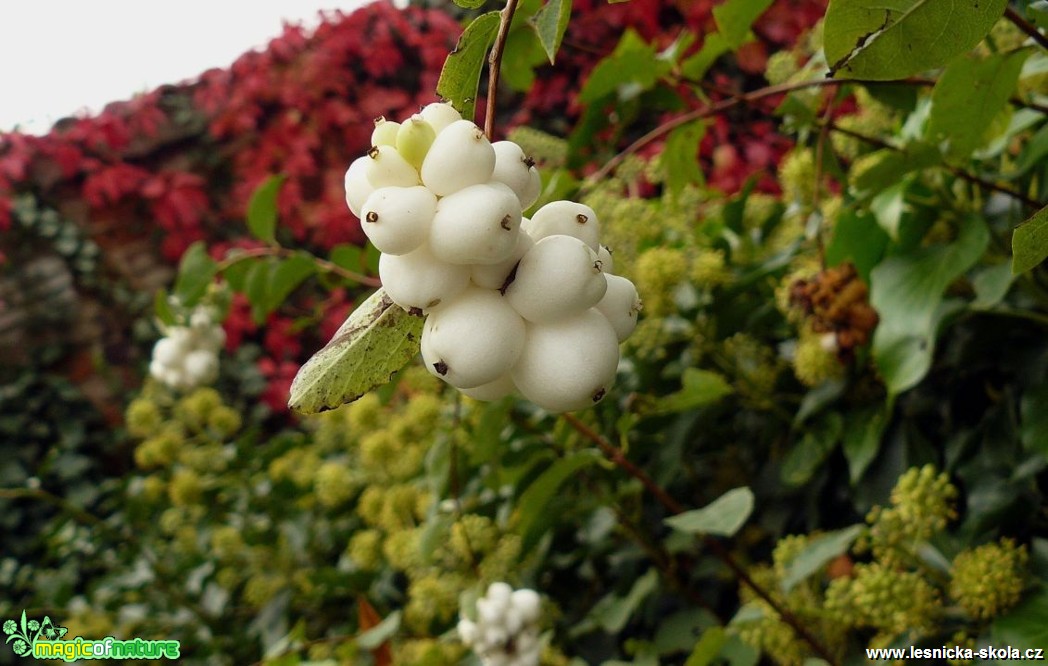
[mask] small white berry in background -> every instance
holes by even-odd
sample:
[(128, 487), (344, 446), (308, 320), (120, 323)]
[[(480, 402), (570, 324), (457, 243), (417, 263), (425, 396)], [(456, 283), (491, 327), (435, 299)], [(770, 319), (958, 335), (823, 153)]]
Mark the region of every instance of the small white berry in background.
[(542, 644), (539, 639), (540, 599), (535, 591), (527, 589), (513, 590), (507, 583), (497, 582), (490, 585), (485, 596), (476, 601), (476, 619), (470, 619), (465, 612), (461, 613), (457, 629), (460, 638), (467, 647), (471, 648), (485, 666), (538, 666)]
[(154, 346), (149, 369), (152, 377), (170, 388), (177, 390), (187, 390), (212, 383), (217, 379), (219, 368), (218, 353), (225, 341), (225, 332), (214, 320), (214, 313), (206, 306), (199, 306), (189, 315), (189, 326), (171, 326), (166, 329), (166, 334)]

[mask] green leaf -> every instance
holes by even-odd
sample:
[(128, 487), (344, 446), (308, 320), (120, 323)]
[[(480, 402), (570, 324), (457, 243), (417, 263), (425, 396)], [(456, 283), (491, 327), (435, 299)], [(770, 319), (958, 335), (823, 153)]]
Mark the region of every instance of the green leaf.
[(216, 262), (209, 255), (203, 241), (197, 241), (190, 246), (182, 256), (174, 288), (174, 294), (180, 301), (182, 306), (189, 308), (193, 307), (205, 293), (217, 273), (218, 267)]
[(720, 33), (724, 38), (731, 49), (737, 49), (748, 40), (750, 33), (750, 28), (756, 19), (772, 4), (772, 0), (727, 0), (722, 4), (713, 8), (713, 14)]
[(518, 532), (523, 535), (525, 542), (529, 542), (537, 535), (533, 533), (544, 527), (548, 518), (547, 506), (559, 487), (579, 470), (595, 463), (602, 458), (599, 454), (591, 450), (583, 450), (558, 460), (547, 468), (521, 495), (518, 505), (520, 508)]
[(460, 7), (467, 9), (477, 9), (483, 6), (486, 0), (454, 0), (454, 4)]
[(656, 413), (662, 414), (689, 411), (718, 401), (727, 395), (731, 394), (733, 390), (723, 376), (715, 372), (696, 368), (686, 368), (682, 377), (682, 390), (660, 399), (656, 407)]
[(826, 249), (826, 261), (828, 266), (835, 266), (849, 260), (855, 267), (860, 277), (868, 283), (870, 272), (882, 257), (889, 241), (888, 235), (884, 232), (873, 217), (864, 211), (849, 208), (841, 212), (834, 226), (833, 235)]
[(167, 291), (163, 289), (159, 289), (156, 293), (154, 299), (154, 311), (159, 321), (163, 324), (168, 326), (172, 326), (176, 324), (175, 316), (170, 304)]
[(971, 304), (971, 308), (984, 310), (992, 308), (1000, 303), (1007, 294), (1015, 278), (1009, 263), (1001, 263), (996, 265), (981, 268), (972, 278), (972, 284), (976, 297)]
[(930, 369), (938, 327), (947, 310), (943, 305), (943, 296), (948, 286), (973, 265), (983, 253), (989, 241), (989, 231), (981, 219), (973, 216), (963, 221), (958, 238), (950, 245), (919, 248), (887, 258), (872, 271), (870, 301), (881, 317), (873, 339), (873, 356), (890, 395), (896, 395), (916, 385)]
[(748, 487), (741, 487), (729, 491), (710, 504), (700, 509), (688, 511), (664, 520), (667, 525), (674, 529), (690, 534), (707, 534), (731, 537), (738, 531), (750, 516), (754, 506), (754, 495)]
[(843, 429), (843, 420), (838, 412), (830, 412), (823, 417), (807, 431), (800, 441), (789, 453), (783, 461), (780, 470), (780, 476), (786, 484), (797, 486), (807, 483), (840, 441)]
[(304, 280), (316, 273), (317, 269), (315, 261), (308, 254), (297, 254), (282, 260), (278, 261), (269, 276), (266, 294), (265, 307), (265, 314), (267, 315), (282, 305), (286, 299)]
[(383, 290), (379, 289), (353, 312), (327, 345), (315, 354), (298, 372), (291, 386), (289, 408), (305, 414), (312, 414), (335, 408), (357, 399), (374, 388), (388, 381), (391, 375), (411, 360), (418, 353), (423, 319), (409, 314), (390, 300)]
[(1022, 175), (1035, 166), (1041, 164), (1048, 154), (1048, 124), (1045, 124), (1029, 141), (1023, 149), (1016, 162), (1014, 176)]
[(257, 238), (267, 243), (274, 243), (277, 217), (277, 200), (280, 189), (286, 178), (284, 175), (275, 175), (270, 177), (259, 186), (253, 193), (249, 202), (247, 212), (247, 225), (250, 232)]
[(699, 161), (699, 145), (706, 132), (706, 123), (700, 119), (678, 127), (669, 134), (659, 163), (666, 176), (668, 186), (671, 193), (679, 193), (686, 185), (703, 185), (704, 177)]
[(621, 100), (633, 99), (641, 93), (653, 88), (659, 77), (669, 69), (671, 64), (657, 58), (656, 47), (647, 43), (633, 29), (627, 29), (613, 53), (602, 60), (593, 69), (579, 93), (578, 100), (590, 104), (616, 91)]
[(1039, 452), (1048, 458), (1048, 385), (1025, 390), (1020, 403), (1021, 431), (1021, 440), (1026, 450)]
[(1048, 614), (1048, 587), (1043, 585), (1011, 611), (995, 619), (991, 627), (992, 642), (998, 646), (1006, 645), (1021, 649), (1048, 647), (1048, 622), (1044, 622)]
[(721, 649), (727, 641), (728, 637), (725, 631), (722, 627), (712, 627), (703, 633), (700, 639), (696, 643), (684, 666), (706, 666), (711, 663), (720, 653)]
[(843, 434), (842, 449), (848, 463), (850, 480), (853, 485), (859, 481), (880, 450), (883, 433), (888, 423), (888, 417), (884, 407), (876, 407), (852, 412), (847, 417)]
[(947, 66), (932, 91), (932, 105), (926, 132), (927, 140), (936, 144), (946, 143), (946, 154), (954, 161), (966, 159), (985, 142), (989, 128), (1000, 111), (1004, 108), (1015, 89), (1022, 66), (1030, 52), (1024, 50), (1006, 54), (997, 54), (984, 59), (972, 57), (957, 58)]
[(846, 552), (852, 544), (865, 529), (864, 525), (858, 524), (839, 530), (826, 533), (814, 538), (787, 564), (785, 574), (781, 582), (783, 592), (789, 593), (796, 585), (809, 577), (833, 559)]
[(681, 65), (681, 71), (684, 77), (692, 81), (698, 81), (702, 79), (708, 70), (719, 57), (730, 50), (731, 46), (726, 38), (720, 33), (707, 34), (700, 50), (685, 60)]
[(436, 89), (437, 94), (450, 103), (467, 119), (473, 119), (480, 78), (487, 59), (488, 50), (494, 42), (500, 22), (500, 12), (492, 11), (479, 16), (467, 26), (454, 49), (446, 59), (439, 78)]
[(357, 645), (366, 650), (374, 650), (378, 648), (395, 634), (400, 627), (401, 617), (401, 611), (398, 610), (391, 613), (379, 623), (359, 635), (356, 640)]
[(833, 75), (842, 74), (851, 78), (878, 80), (902, 79), (929, 69), (940, 67), (956, 56), (974, 47), (990, 30), (1003, 13), (1008, 0), (831, 0), (824, 21), (824, 39), (826, 60)]
[(862, 158), (863, 169), (853, 170), (852, 187), (859, 196), (873, 193), (879, 193), (903, 179), (909, 173), (938, 165), (943, 160), (939, 150), (931, 144), (915, 141), (899, 149), (881, 149)]
[(1030, 218), (1016, 227), (1013, 233), (1012, 242), (1013, 259), (1012, 264), (1012, 272), (1016, 275), (1028, 271), (1041, 263), (1048, 255), (1048, 205), (1036, 213)]
[(555, 63), (555, 57), (559, 49), (570, 19), (572, 7), (572, 0), (549, 0), (534, 16), (533, 23), (540, 42), (551, 64)]
[(625, 626), (642, 601), (656, 590), (659, 578), (657, 570), (652, 568), (635, 582), (626, 596), (621, 598), (614, 595), (608, 595), (597, 602), (592, 609), (590, 615), (593, 621), (609, 634), (618, 634)]
[(363, 269), (362, 260), (363, 252), (361, 246), (346, 244), (341, 244), (334, 247), (330, 254), (329, 260), (334, 264), (344, 269), (355, 272), (359, 272)]

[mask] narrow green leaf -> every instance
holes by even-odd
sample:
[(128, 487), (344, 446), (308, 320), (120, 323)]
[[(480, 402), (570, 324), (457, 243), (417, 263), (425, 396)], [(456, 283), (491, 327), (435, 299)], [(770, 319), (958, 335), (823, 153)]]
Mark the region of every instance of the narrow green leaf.
[(843, 430), (843, 420), (838, 412), (829, 412), (809, 429), (798, 444), (791, 450), (782, 463), (779, 474), (786, 484), (797, 486), (807, 483), (840, 441)]
[(681, 65), (681, 71), (685, 78), (694, 81), (702, 80), (708, 70), (719, 57), (730, 50), (731, 46), (726, 38), (720, 33), (707, 34), (700, 50), (685, 60)]
[(642, 602), (655, 591), (658, 586), (658, 574), (656, 569), (651, 569), (635, 581), (628, 594), (624, 597), (609, 595), (603, 598), (595, 604), (590, 614), (592, 619), (609, 634), (617, 634), (623, 630), (631, 617)]
[(1000, 111), (1004, 108), (1015, 89), (1022, 66), (1030, 52), (1024, 50), (1006, 54), (998, 54), (983, 59), (968, 57), (954, 59), (945, 69), (932, 91), (932, 105), (927, 127), (927, 141), (938, 144), (945, 143), (946, 153), (952, 160), (965, 160), (985, 142), (989, 128)]
[(870, 301), (881, 318), (874, 335), (872, 351), (877, 367), (891, 395), (896, 395), (916, 385), (930, 369), (939, 324), (949, 308), (942, 300), (947, 287), (974, 264), (983, 253), (989, 241), (989, 231), (981, 219), (973, 216), (964, 220), (957, 240), (949, 245), (920, 248), (894, 255), (886, 259), (872, 271)]
[(860, 277), (868, 283), (870, 272), (881, 259), (889, 241), (888, 235), (882, 230), (873, 216), (861, 210), (848, 208), (839, 215), (833, 230), (833, 235), (826, 248), (826, 261), (828, 266), (836, 266), (849, 260), (855, 267)]
[(698, 408), (713, 403), (730, 394), (733, 390), (728, 382), (719, 374), (715, 372), (696, 368), (686, 368), (682, 377), (682, 390), (660, 399), (656, 408), (656, 412), (661, 414), (681, 412)]
[(182, 256), (174, 288), (174, 294), (181, 302), (184, 307), (190, 308), (195, 305), (204, 294), (217, 273), (217, 264), (209, 255), (203, 241), (197, 241), (190, 246)]
[(864, 525), (858, 524), (839, 530), (826, 533), (812, 539), (799, 554), (787, 563), (785, 574), (781, 582), (782, 590), (787, 593), (798, 584), (809, 577), (833, 559), (846, 552), (852, 544), (865, 529)]
[(269, 306), (269, 296), (268, 291), (272, 276), (277, 266), (278, 260), (274, 256), (252, 261), (245, 276), (244, 285), (244, 294), (251, 305), (253, 321), (257, 324), (262, 324), (270, 311)]
[(378, 648), (395, 634), (400, 627), (401, 617), (401, 611), (398, 610), (391, 613), (379, 623), (359, 635), (356, 640), (357, 645), (366, 650), (373, 650)]
[(988, 310), (999, 304), (1007, 294), (1016, 276), (1012, 273), (1010, 263), (1001, 263), (996, 265), (983, 267), (972, 277), (972, 284), (976, 298), (971, 304), (972, 309)]
[(299, 370), (291, 386), (289, 407), (302, 413), (312, 414), (335, 408), (357, 399), (374, 388), (388, 381), (391, 375), (417, 355), (423, 323), (423, 318), (410, 315), (391, 301), (381, 288), (363, 303), (357, 307), (327, 345), (319, 351)]
[(555, 57), (559, 49), (570, 19), (572, 7), (572, 0), (550, 0), (536, 13), (533, 19), (533, 24), (541, 44), (551, 64), (555, 63)]
[(281, 306), (288, 296), (306, 279), (316, 273), (317, 269), (316, 263), (310, 256), (303, 254), (298, 254), (279, 261), (269, 275), (265, 306), (267, 315)]
[(696, 643), (684, 666), (706, 666), (711, 663), (720, 653), (721, 649), (727, 641), (728, 637), (725, 631), (722, 627), (712, 627), (703, 633), (700, 639)]
[(565, 481), (579, 470), (594, 463), (600, 459), (600, 455), (590, 450), (584, 450), (558, 460), (547, 468), (521, 495), (518, 505), (520, 511), (518, 532), (524, 536), (525, 541), (529, 541), (537, 535), (531, 533), (543, 526), (543, 521), (548, 518), (547, 506), (557, 490)]
[(938, 165), (942, 160), (942, 155), (936, 147), (927, 143), (915, 141), (898, 150), (882, 149), (862, 158), (863, 168), (854, 170), (851, 186), (859, 196), (869, 193), (879, 192), (897, 183), (909, 173)]
[(731, 537), (738, 531), (749, 517), (754, 507), (754, 495), (748, 487), (741, 487), (729, 491), (710, 504), (700, 509), (688, 511), (664, 520), (667, 525), (674, 529), (690, 534), (706, 534)]
[(666, 175), (668, 187), (672, 193), (678, 193), (688, 185), (704, 185), (704, 176), (699, 161), (699, 147), (706, 130), (706, 123), (700, 119), (674, 129), (668, 136), (660, 161), (660, 165)]
[(275, 231), (277, 219), (277, 200), (281, 186), (286, 179), (285, 175), (275, 175), (270, 177), (259, 186), (252, 194), (247, 211), (247, 225), (250, 232), (257, 238), (267, 243), (275, 243)]
[(1017, 227), (1013, 232), (1012, 243), (1013, 258), (1012, 263), (1012, 272), (1017, 275), (1033, 268), (1041, 263), (1048, 255), (1048, 207), (1045, 207)]
[(479, 15), (463, 32), (455, 49), (448, 55), (441, 72), (436, 89), (437, 94), (450, 103), (468, 120), (474, 117), (480, 78), (487, 59), (488, 51), (494, 42), (500, 22), (500, 12), (494, 11)]
[(1020, 402), (1021, 440), (1026, 450), (1038, 452), (1048, 457), (1048, 385), (1035, 388), (1027, 389), (1024, 393)]
[(1023, 174), (1035, 166), (1042, 163), (1048, 155), (1048, 124), (1045, 124), (1027, 143), (1016, 162), (1014, 174), (1010, 174), (1010, 177), (1018, 176)]
[(590, 74), (579, 93), (578, 99), (587, 104), (592, 103), (616, 91), (621, 100), (632, 99), (641, 93), (654, 87), (659, 77), (668, 70), (671, 64), (658, 59), (655, 46), (647, 43), (633, 29), (627, 29), (612, 54), (600, 61)]
[(723, 4), (714, 7), (712, 11), (719, 30), (732, 50), (737, 49), (748, 40), (750, 33), (750, 28), (759, 16), (772, 4), (772, 0), (726, 0)]
[(989, 31), (1004, 12), (1007, 0), (984, 0), (974, 1), (942, 0), (831, 0), (824, 21), (824, 39), (826, 60), (830, 65), (832, 74), (841, 74), (850, 78), (877, 80), (901, 79), (943, 65), (956, 56), (974, 47)]
[(176, 323), (175, 316), (170, 304), (167, 291), (163, 289), (159, 289), (155, 294), (154, 303), (154, 311), (157, 318), (163, 325), (171, 326)]
[(484, 5), (485, 0), (454, 0), (454, 4), (460, 7), (467, 9), (477, 9)]
[(359, 272), (363, 269), (362, 258), (363, 252), (361, 246), (346, 244), (341, 244), (334, 247), (330, 254), (329, 260), (336, 265), (347, 270)]
[(850, 412), (845, 424), (842, 445), (842, 449), (848, 463), (850, 480), (853, 485), (859, 481), (880, 450), (883, 433), (887, 425), (888, 419), (884, 406)]

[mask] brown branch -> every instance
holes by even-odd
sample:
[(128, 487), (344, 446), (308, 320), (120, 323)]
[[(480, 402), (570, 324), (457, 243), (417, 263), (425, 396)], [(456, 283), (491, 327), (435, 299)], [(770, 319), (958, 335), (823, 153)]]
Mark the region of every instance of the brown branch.
[[(298, 251), (276, 246), (267, 246), (258, 248), (246, 249), (238, 249), (230, 256), (218, 263), (218, 271), (222, 272), (235, 264), (247, 259), (262, 257), (274, 257), (287, 258), (297, 255)], [(370, 287), (382, 287), (379, 279), (349, 270), (331, 262), (311, 255), (312, 261), (323, 271), (337, 275), (345, 279), (357, 282)]]
[[(983, 188), (1009, 196), (1036, 210), (1043, 208), (1046, 204), (1029, 197), (1021, 192), (993, 182), (954, 166), (948, 165), (942, 165), (945, 169), (955, 176)], [(845, 128), (840, 127), (831, 121), (824, 125), (835, 131), (877, 147), (898, 152), (903, 152), (901, 148), (875, 137), (870, 136)]]
[(1048, 37), (1041, 33), (1038, 29), (1009, 6), (1007, 6), (1003, 15), (1023, 32), (1032, 38), (1043, 48), (1048, 49)]
[[(703, 535), (702, 541), (706, 548), (710, 551), (728, 567), (740, 582), (748, 587), (777, 613), (782, 620), (822, 658), (832, 665), (839, 663), (830, 651), (812, 634), (807, 630), (796, 616), (777, 601), (742, 568), (723, 544), (711, 536)], [(622, 451), (571, 413), (566, 413), (561, 416), (580, 434), (598, 446), (606, 457), (631, 476), (636, 479), (672, 514), (684, 513), (684, 507), (675, 500), (644, 471), (627, 459)]]
[(512, 20), (519, 0), (508, 0), (506, 6), (500, 11), (500, 23), (496, 38), (489, 55), (489, 80), (486, 100), (485, 123), (484, 131), (489, 140), (493, 140), (497, 93), (502, 58)]

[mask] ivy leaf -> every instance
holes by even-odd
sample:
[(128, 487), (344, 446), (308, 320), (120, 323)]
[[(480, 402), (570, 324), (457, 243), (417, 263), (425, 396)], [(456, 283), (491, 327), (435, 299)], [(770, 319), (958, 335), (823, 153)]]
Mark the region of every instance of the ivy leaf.
[(1048, 624), (1044, 620), (1048, 615), (1048, 587), (1043, 586), (1019, 605), (1006, 614), (996, 618), (991, 626), (991, 639), (995, 645), (1007, 645), (1018, 649), (1041, 648), (1048, 646)]
[(747, 41), (752, 23), (772, 4), (772, 0), (728, 0), (722, 4), (713, 8), (712, 12), (720, 33), (732, 50), (737, 49)]
[(568, 25), (571, 16), (572, 0), (550, 0), (533, 16), (533, 24), (541, 44), (551, 64), (553, 64)]
[(752, 512), (754, 505), (754, 495), (748, 487), (741, 487), (729, 491), (710, 504), (700, 509), (688, 511), (664, 520), (667, 525), (674, 529), (690, 534), (706, 534), (731, 537), (740, 529)]
[(1033, 268), (1042, 262), (1048, 255), (1048, 207), (1045, 207), (1017, 227), (1013, 232), (1012, 243), (1013, 258), (1012, 263), (1012, 273), (1017, 275)]
[(275, 175), (270, 177), (254, 191), (249, 202), (247, 212), (247, 225), (250, 232), (257, 238), (267, 243), (274, 243), (277, 217), (277, 199), (281, 187), (286, 178), (284, 175)]
[(831, 74), (871, 80), (887, 80), (902, 79), (925, 70), (940, 67), (956, 56), (974, 47), (990, 30), (1003, 13), (1008, 0), (981, 0), (977, 2), (957, 0), (893, 0), (887, 3), (882, 0), (831, 0), (825, 16), (824, 39), (826, 60), (830, 65)]
[(474, 117), (480, 78), (487, 59), (488, 51), (494, 42), (500, 22), (500, 12), (492, 11), (479, 16), (467, 26), (454, 49), (446, 59), (439, 78), (436, 89), (437, 94), (449, 102), (467, 119)]
[(183, 255), (179, 267), (174, 289), (174, 295), (180, 300), (182, 305), (187, 308), (193, 307), (205, 293), (218, 271), (218, 265), (209, 255), (203, 241), (197, 241), (190, 246)]
[(669, 188), (672, 193), (678, 193), (690, 184), (704, 184), (704, 175), (699, 163), (699, 145), (706, 132), (706, 123), (698, 120), (678, 127), (669, 134), (660, 161), (667, 178)]
[(966, 159), (983, 144), (988, 130), (999, 112), (1004, 108), (1015, 89), (1022, 66), (1029, 53), (1023, 50), (1007, 54), (999, 54), (983, 59), (969, 57), (957, 58), (948, 65), (934, 87), (932, 93), (932, 105), (927, 127), (928, 140), (935, 143), (946, 143), (946, 154), (953, 160)]
[(963, 221), (958, 238), (949, 245), (915, 249), (889, 257), (872, 271), (870, 301), (881, 317), (871, 345), (874, 359), (890, 395), (896, 395), (916, 385), (930, 369), (939, 324), (951, 308), (942, 300), (947, 287), (974, 264), (983, 253), (989, 241), (989, 233), (984, 222), (974, 216)]
[(826, 533), (814, 538), (796, 555), (787, 563), (786, 571), (781, 583), (782, 590), (787, 593), (799, 583), (808, 578), (831, 560), (846, 552), (852, 544), (865, 529), (864, 525), (858, 524), (839, 530)]
[(379, 289), (353, 312), (333, 337), (331, 341), (300, 368), (291, 385), (289, 408), (305, 414), (312, 414), (336, 408), (343, 404), (356, 400), (372, 389), (388, 381), (391, 375), (412, 359), (418, 351), (423, 322), (423, 318), (410, 315), (392, 302), (383, 290)]

